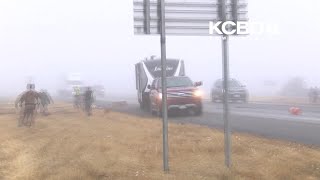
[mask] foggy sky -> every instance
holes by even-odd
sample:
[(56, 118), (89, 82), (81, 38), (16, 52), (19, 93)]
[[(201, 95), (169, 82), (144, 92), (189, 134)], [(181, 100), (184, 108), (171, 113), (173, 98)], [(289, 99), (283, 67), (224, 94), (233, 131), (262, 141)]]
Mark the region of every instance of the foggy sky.
[[(36, 86), (40, 89), (44, 88), (54, 91), (61, 83), (65, 73), (81, 73), (87, 84), (91, 85), (99, 83), (105, 85), (108, 92), (135, 94), (134, 64), (144, 57), (154, 55), (160, 56), (160, 43), (159, 36), (133, 36), (133, 7), (132, 0), (96, 0), (92, 1), (84, 0), (0, 0), (0, 81), (1, 85), (0, 93), (14, 94), (20, 91), (24, 90), (27, 76), (35, 77)], [(249, 0), (249, 15), (250, 21), (254, 21), (275, 24), (279, 27), (279, 35), (251, 35), (247, 37), (233, 37), (230, 41), (230, 71), (232, 77), (238, 79), (248, 86), (252, 94), (267, 93), (273, 91), (263, 86), (263, 80), (272, 80), (281, 85), (290, 77), (299, 76), (305, 77), (309, 85), (320, 85), (319, 69), (320, 21), (320, 0)], [(221, 41), (219, 37), (167, 37), (167, 58), (180, 58), (185, 60), (187, 74), (195, 81), (204, 81), (204, 90), (209, 90), (214, 81), (222, 76)]]

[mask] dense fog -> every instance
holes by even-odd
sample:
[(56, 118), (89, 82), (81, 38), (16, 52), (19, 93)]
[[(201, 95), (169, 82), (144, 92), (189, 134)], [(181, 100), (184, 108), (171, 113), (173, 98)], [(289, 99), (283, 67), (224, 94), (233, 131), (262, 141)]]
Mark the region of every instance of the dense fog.
[[(94, 1), (74, 0), (61, 0), (51, 1), (31, 0), (27, 1), (9, 0), (2, 0), (0, 4), (0, 54), (1, 68), (0, 73), (1, 95), (15, 95), (24, 90), (27, 82), (31, 78), (35, 83), (37, 89), (47, 89), (54, 94), (58, 89), (63, 87), (64, 78), (70, 73), (79, 73), (87, 85), (103, 84), (107, 93), (112, 94), (135, 95), (135, 85), (134, 64), (143, 59), (152, 55), (160, 56), (160, 40), (158, 36), (133, 36), (133, 9), (132, 0), (112, 1), (98, 0)], [(261, 35), (251, 35), (244, 37), (231, 37), (230, 42), (230, 71), (231, 77), (237, 79), (247, 86), (251, 95), (263, 96), (270, 95), (280, 95), (284, 85), (292, 78), (301, 78), (305, 83), (305, 89), (314, 86), (320, 86), (319, 71), (320, 24), (319, 1), (315, 0), (300, 1), (296, 0), (263, 0), (255, 1), (249, 0), (249, 17), (251, 21), (273, 24), (277, 29), (277, 33), (265, 33)], [(221, 42), (220, 37), (176, 37), (168, 36), (167, 41), (167, 57), (185, 60), (186, 72), (194, 81), (203, 81), (203, 89), (208, 93), (215, 80), (221, 78), (222, 73)]]

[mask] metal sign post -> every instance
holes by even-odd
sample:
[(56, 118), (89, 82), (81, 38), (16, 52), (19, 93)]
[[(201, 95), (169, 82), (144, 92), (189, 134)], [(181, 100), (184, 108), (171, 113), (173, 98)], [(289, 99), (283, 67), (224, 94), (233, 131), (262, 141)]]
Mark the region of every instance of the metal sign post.
[(164, 0), (159, 0), (160, 2), (159, 6), (160, 8), (160, 31), (161, 51), (161, 62), (162, 82), (162, 110), (163, 130), (163, 162), (164, 170), (165, 172), (169, 172), (168, 156), (168, 121), (167, 100), (167, 83), (166, 79), (167, 75), (166, 70), (166, 39), (165, 18), (165, 4)]
[[(229, 169), (231, 166), (231, 132), (229, 114), (229, 97), (228, 99), (229, 91), (229, 36), (227, 35), (223, 35), (221, 39), (222, 41), (222, 46), (223, 76), (223, 110), (224, 130), (224, 137), (225, 141), (224, 145), (225, 157), (225, 164)], [(227, 11), (226, 5), (226, 1), (225, 0), (221, 0), (221, 10), (220, 8), (221, 14), (221, 18), (222, 22), (227, 20), (227, 15), (226, 11)]]
[(229, 103), (228, 105), (229, 100), (228, 96), (229, 92), (229, 38), (227, 35), (223, 35), (225, 36), (222, 36), (222, 40), (223, 68), (223, 87), (224, 91), (223, 98), (224, 103), (223, 108), (224, 131), (225, 141), (225, 164), (229, 169), (231, 166), (231, 131), (229, 115)]
[[(210, 33), (211, 31), (210, 24), (220, 21), (224, 22), (229, 21), (248, 21), (247, 14), (247, 4), (246, 0), (163, 0), (133, 0), (134, 8), (134, 34), (139, 35), (143, 34), (144, 35), (160, 34), (161, 42), (161, 56), (162, 78), (162, 107), (163, 129), (163, 157), (164, 171), (169, 172), (168, 157), (168, 124), (166, 76), (166, 35), (198, 36), (207, 36), (218, 35), (218, 33), (214, 34)], [(229, 108), (228, 104), (229, 80), (229, 36), (225, 34), (222, 37), (222, 44), (224, 91), (224, 108), (223, 117), (225, 125), (225, 163), (227, 167), (231, 167), (231, 128), (229, 120)]]

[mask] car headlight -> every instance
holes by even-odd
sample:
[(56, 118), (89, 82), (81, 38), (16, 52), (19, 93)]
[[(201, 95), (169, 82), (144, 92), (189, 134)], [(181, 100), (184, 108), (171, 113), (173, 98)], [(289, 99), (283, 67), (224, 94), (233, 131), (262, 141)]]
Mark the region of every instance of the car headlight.
[(194, 91), (193, 95), (197, 97), (202, 97), (203, 96), (203, 92), (199, 90), (195, 90), (197, 91)]

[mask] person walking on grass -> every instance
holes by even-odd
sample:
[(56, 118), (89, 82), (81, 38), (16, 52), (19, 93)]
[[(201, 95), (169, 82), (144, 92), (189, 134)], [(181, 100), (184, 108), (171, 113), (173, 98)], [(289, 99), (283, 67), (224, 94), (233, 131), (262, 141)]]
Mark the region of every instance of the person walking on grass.
[(45, 116), (49, 115), (48, 109), (48, 105), (51, 104), (55, 103), (54, 102), (52, 98), (48, 92), (46, 91), (48, 90), (41, 90), (39, 94), (40, 98), (41, 105), (40, 108), (40, 112)]
[(35, 85), (33, 84), (28, 84), (27, 87), (27, 91), (24, 92), (20, 95), (18, 97), (16, 101), (16, 107), (19, 106), (21, 110), (21, 112), (20, 116), (18, 120), (18, 127), (25, 126), (31, 127), (32, 126), (35, 124), (35, 116), (36, 110), (39, 105), (40, 98), (39, 94), (35, 89)]
[(87, 87), (86, 91), (84, 93), (84, 101), (85, 111), (88, 116), (91, 116), (92, 114), (92, 105), (94, 101), (93, 93), (93, 89), (92, 91), (91, 87)]

